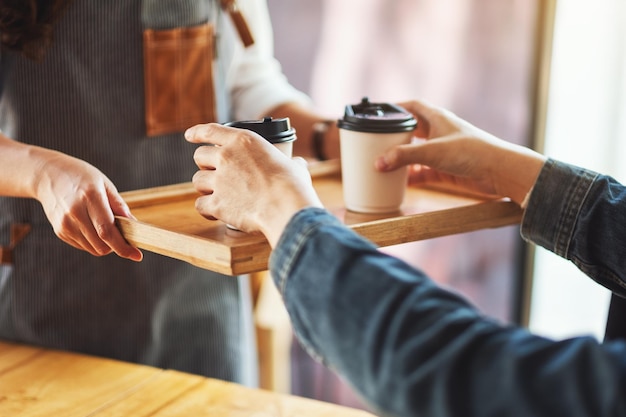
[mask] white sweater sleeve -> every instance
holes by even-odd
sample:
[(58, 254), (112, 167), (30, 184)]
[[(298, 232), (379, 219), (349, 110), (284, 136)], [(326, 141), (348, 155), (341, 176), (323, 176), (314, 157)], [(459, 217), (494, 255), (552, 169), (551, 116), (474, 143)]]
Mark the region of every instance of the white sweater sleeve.
[(309, 107), (311, 103), (308, 96), (291, 86), (283, 73), (279, 62), (274, 58), (273, 41), (273, 33), (266, 0), (238, 0), (239, 7), (249, 26), (255, 41), (254, 45), (245, 49), (238, 39), (234, 44), (233, 56), (226, 77), (226, 82), (230, 93), (232, 114), (237, 120), (256, 119), (263, 117), (266, 112), (279, 105), (290, 102), (295, 102)]

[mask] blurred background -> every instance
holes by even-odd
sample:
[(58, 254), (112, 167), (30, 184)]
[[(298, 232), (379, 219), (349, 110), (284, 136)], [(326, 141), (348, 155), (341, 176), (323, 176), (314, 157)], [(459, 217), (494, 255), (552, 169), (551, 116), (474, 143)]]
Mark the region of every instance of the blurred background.
[[(268, 0), (275, 33), (275, 54), (292, 84), (311, 95), (316, 107), (332, 119), (341, 117), (345, 104), (358, 103), (364, 95), (375, 101), (395, 102), (415, 98), (425, 99), (447, 108), (481, 128), (507, 140), (532, 147), (556, 158), (618, 176), (625, 173), (617, 155), (626, 155), (623, 142), (626, 92), (623, 76), (626, 65), (625, 7), (620, 0), (599, 0), (591, 9), (586, 1), (493, 0)], [(382, 249), (420, 268), (439, 283), (466, 296), (486, 314), (505, 323), (518, 323), (551, 338), (584, 333), (602, 338), (609, 294), (578, 272), (574, 266), (542, 250), (527, 246), (520, 238), (517, 226), (441, 238)], [(364, 407), (354, 393), (329, 371), (309, 358), (294, 340), (290, 352), (291, 393), (355, 407)]]

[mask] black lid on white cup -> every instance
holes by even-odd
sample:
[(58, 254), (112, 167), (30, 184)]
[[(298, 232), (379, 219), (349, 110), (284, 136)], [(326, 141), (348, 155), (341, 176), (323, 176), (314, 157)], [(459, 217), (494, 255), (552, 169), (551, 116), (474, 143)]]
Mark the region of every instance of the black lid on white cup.
[(338, 121), (338, 127), (342, 129), (362, 132), (381, 133), (390, 133), (412, 131), (417, 125), (417, 121), (411, 113), (399, 106), (387, 103), (371, 103), (368, 98), (364, 97), (360, 103), (355, 105), (346, 105), (345, 110), (344, 117)]
[(225, 123), (226, 126), (250, 130), (258, 134), (263, 137), (271, 143), (275, 144), (279, 143), (290, 142), (296, 140), (296, 133), (295, 128), (291, 127), (289, 118), (282, 118), (274, 119), (270, 117), (266, 117), (260, 120), (237, 121), (233, 122)]

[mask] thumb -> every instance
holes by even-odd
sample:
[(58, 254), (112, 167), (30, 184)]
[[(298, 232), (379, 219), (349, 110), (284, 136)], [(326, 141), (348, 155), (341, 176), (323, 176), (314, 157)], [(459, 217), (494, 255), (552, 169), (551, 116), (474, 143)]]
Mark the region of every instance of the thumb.
[(406, 165), (418, 164), (425, 165), (435, 168), (442, 168), (441, 165), (447, 155), (451, 150), (456, 149), (458, 139), (455, 134), (435, 139), (397, 146), (390, 149), (376, 159), (375, 164), (376, 169), (383, 172), (392, 171)]
[(112, 211), (114, 215), (119, 216), (126, 217), (131, 219), (136, 220), (135, 216), (131, 213), (130, 209), (125, 201), (118, 192), (116, 188), (111, 184), (105, 185), (108, 200)]
[(407, 145), (402, 145), (396, 146), (388, 150), (383, 154), (378, 157), (375, 161), (375, 167), (378, 171), (387, 172), (395, 170), (409, 164), (418, 163), (421, 144), (411, 144)]
[(300, 165), (300, 166), (308, 169), (308, 164), (307, 160), (299, 156), (296, 156), (291, 159)]

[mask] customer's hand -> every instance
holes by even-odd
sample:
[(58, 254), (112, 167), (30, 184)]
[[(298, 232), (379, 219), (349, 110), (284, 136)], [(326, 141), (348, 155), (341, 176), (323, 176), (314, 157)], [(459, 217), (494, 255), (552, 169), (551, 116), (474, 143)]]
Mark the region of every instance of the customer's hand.
[(196, 207), (200, 214), (210, 219), (219, 219), (243, 231), (250, 232), (260, 231), (265, 235), (272, 246), (276, 245), (283, 230), (291, 217), (302, 208), (322, 205), (312, 186), (311, 177), (302, 158), (290, 159), (263, 138), (251, 131), (227, 127), (217, 124), (196, 125), (186, 131), (185, 137), (189, 142), (216, 145), (198, 147), (193, 158), (200, 169), (193, 177), (194, 187), (204, 195), (197, 200)]
[(534, 184), (546, 158), (530, 149), (501, 140), (461, 119), (448, 111), (417, 100), (399, 104), (418, 118), (418, 127), (414, 135), (423, 140), (412, 144), (399, 146), (387, 152), (376, 161), (376, 168), (381, 171), (390, 171), (405, 165), (412, 165), (411, 182), (430, 182), (434, 181), (448, 183), (459, 189), (494, 196), (508, 197), (520, 204)]
[(61, 153), (41, 149), (33, 151), (40, 160), (33, 184), (34, 196), (41, 204), (57, 236), (68, 244), (98, 257), (114, 252), (121, 257), (137, 261), (143, 258), (140, 250), (128, 244), (121, 234), (115, 223), (115, 216), (133, 217), (129, 209), (111, 181), (100, 171), (88, 163)]

